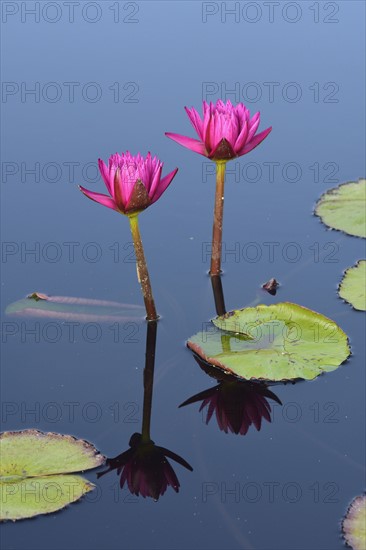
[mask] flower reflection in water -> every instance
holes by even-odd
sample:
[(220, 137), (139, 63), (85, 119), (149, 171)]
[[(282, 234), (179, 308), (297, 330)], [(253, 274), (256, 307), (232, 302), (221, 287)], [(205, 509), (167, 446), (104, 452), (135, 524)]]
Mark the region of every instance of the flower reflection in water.
[(280, 399), (263, 383), (240, 380), (234, 376), (220, 372), (220, 370), (207, 363), (197, 356), (194, 356), (197, 362), (204, 371), (211, 376), (219, 380), (219, 384), (209, 388), (191, 397), (179, 406), (182, 407), (197, 402), (201, 402), (199, 411), (201, 411), (207, 406), (206, 424), (207, 425), (215, 412), (217, 422), (220, 429), (226, 433), (231, 432), (237, 434), (246, 435), (251, 425), (254, 425), (259, 432), (261, 428), (263, 418), (271, 423), (271, 406), (267, 399), (270, 399), (282, 406)]
[(168, 449), (155, 445), (150, 436), (150, 429), (154, 375), (155, 355), (157, 331), (157, 321), (152, 321), (147, 325), (146, 360), (143, 379), (144, 385), (143, 416), (141, 433), (134, 433), (129, 441), (130, 448), (113, 458), (107, 459), (106, 464), (108, 469), (98, 474), (98, 478), (115, 469), (120, 477), (120, 484), (121, 490), (126, 483), (130, 492), (137, 496), (150, 497), (157, 501), (165, 492), (168, 486), (172, 487), (175, 492), (179, 492), (180, 484), (168, 458), (173, 460), (192, 472), (192, 467), (181, 457)]
[(110, 468), (98, 474), (98, 478), (103, 475), (113, 470), (117, 470), (117, 473), (120, 477), (120, 487), (123, 488), (126, 482), (130, 492), (135, 495), (140, 495), (144, 497), (152, 497), (155, 501), (164, 493), (169, 485), (178, 493), (180, 484), (176, 475), (172, 467), (167, 458), (174, 460), (192, 472), (192, 467), (181, 457), (165, 448), (157, 446), (153, 441), (143, 441), (141, 433), (134, 433), (130, 440), (130, 449), (111, 459), (107, 459), (106, 465)]

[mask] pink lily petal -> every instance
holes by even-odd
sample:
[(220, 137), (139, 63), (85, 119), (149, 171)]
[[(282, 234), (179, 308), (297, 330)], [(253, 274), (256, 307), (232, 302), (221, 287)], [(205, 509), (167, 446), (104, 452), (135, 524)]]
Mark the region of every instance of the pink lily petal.
[(151, 189), (154, 184), (156, 177), (159, 177), (159, 170), (154, 169), (157, 165), (157, 161), (156, 157), (152, 158), (150, 150), (147, 155), (145, 163), (140, 176), (144, 184), (149, 195)]
[(250, 122), (250, 126), (248, 134), (247, 141), (250, 142), (252, 138), (255, 134), (257, 130), (260, 123), (260, 114), (259, 112), (255, 114)]
[(222, 118), (217, 111), (211, 118), (210, 123), (207, 127), (206, 138), (210, 153), (211, 154), (214, 149), (218, 146), (221, 141), (223, 137), (223, 122)]
[(235, 108), (235, 112), (238, 119), (238, 121), (245, 121), (249, 115), (249, 110), (241, 103), (239, 103)]
[(186, 107), (185, 108), (185, 109), (192, 125), (196, 131), (200, 139), (203, 140), (203, 122), (199, 114), (193, 107), (190, 109)]
[(209, 123), (211, 115), (211, 102), (209, 106), (204, 100), (203, 105), (203, 126), (202, 130), (203, 136), (203, 140), (206, 144), (207, 126)]
[(156, 171), (151, 184), (149, 191), (149, 195), (150, 199), (153, 199), (154, 196), (157, 188), (160, 184), (162, 171), (163, 165), (161, 165), (157, 171)]
[(226, 138), (233, 147), (234, 147), (235, 143), (240, 132), (240, 126), (236, 117), (234, 113), (232, 113), (230, 117), (223, 119), (223, 137), (227, 137)]
[(123, 193), (125, 204), (129, 202), (135, 186), (137, 179), (141, 179), (142, 175), (141, 176), (138, 169), (137, 171), (136, 165), (133, 158), (129, 158), (121, 168), (121, 186), (123, 190)]
[(79, 188), (85, 196), (94, 201), (116, 211), (120, 211), (119, 210), (114, 200), (106, 195), (90, 191), (81, 186), (79, 186)]
[(157, 201), (167, 188), (168, 187), (175, 176), (178, 170), (178, 168), (177, 168), (171, 172), (161, 180), (151, 199), (151, 204), (152, 204)]
[(109, 172), (108, 168), (102, 159), (98, 159), (98, 166), (104, 182), (111, 196), (113, 196), (113, 193), (110, 184), (109, 176)]
[(116, 165), (115, 165), (110, 162), (109, 163), (109, 185), (111, 197), (114, 199), (114, 181), (117, 168)]
[(248, 143), (237, 153), (239, 157), (240, 156), (246, 154), (252, 150), (260, 144), (268, 135), (271, 131), (273, 127), (269, 127), (269, 128), (260, 133), (253, 137), (253, 139)]
[(118, 168), (115, 173), (114, 180), (114, 185), (113, 192), (114, 200), (116, 204), (120, 210), (124, 211), (126, 203), (126, 198), (124, 197), (123, 188), (120, 169)]
[(246, 142), (248, 133), (248, 125), (246, 121), (244, 121), (244, 123), (240, 133), (238, 136), (236, 141), (234, 145), (234, 149), (237, 154), (244, 146)]
[(205, 148), (203, 143), (195, 139), (177, 134), (173, 133), (165, 133), (166, 136), (175, 141), (181, 145), (187, 148), (204, 156), (207, 156)]

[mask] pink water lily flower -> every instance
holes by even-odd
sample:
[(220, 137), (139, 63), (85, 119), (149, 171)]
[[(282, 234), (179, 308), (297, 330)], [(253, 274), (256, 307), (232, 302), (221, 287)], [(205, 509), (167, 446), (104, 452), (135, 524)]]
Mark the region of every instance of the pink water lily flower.
[(132, 156), (128, 151), (125, 153), (112, 155), (109, 159), (108, 167), (100, 158), (98, 162), (99, 169), (110, 196), (90, 191), (81, 186), (80, 189), (88, 198), (116, 211), (127, 215), (139, 212), (145, 209), (152, 204), (157, 201), (172, 181), (178, 169), (176, 169), (161, 179), (163, 164), (156, 156), (152, 157), (149, 151), (145, 159), (139, 152), (136, 156)]
[(256, 135), (260, 120), (260, 113), (258, 112), (251, 118), (250, 113), (243, 103), (239, 103), (234, 107), (229, 99), (226, 103), (219, 99), (216, 104), (203, 102), (203, 120), (194, 107), (185, 109), (192, 124), (198, 135), (199, 140), (173, 133), (165, 133), (168, 137), (187, 148), (213, 160), (227, 160), (247, 154), (261, 143), (271, 131), (272, 126)]

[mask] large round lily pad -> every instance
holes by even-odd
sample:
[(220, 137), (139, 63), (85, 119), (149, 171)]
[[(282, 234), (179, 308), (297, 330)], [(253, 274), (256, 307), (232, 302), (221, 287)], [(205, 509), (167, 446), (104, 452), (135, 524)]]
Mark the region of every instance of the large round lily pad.
[(352, 235), (362, 237), (366, 237), (366, 179), (361, 179), (357, 182), (352, 182), (343, 184), (336, 188), (330, 190), (322, 196), (317, 204), (315, 212), (322, 220), (324, 224), (334, 229), (340, 230)]
[(339, 287), (339, 296), (352, 305), (355, 309), (365, 311), (366, 309), (366, 260), (360, 260), (357, 265), (347, 269)]
[(333, 371), (346, 360), (350, 353), (347, 336), (335, 322), (318, 313), (293, 303), (281, 303), (269, 306), (262, 305), (252, 308), (235, 310), (213, 320), (214, 325), (190, 338), (187, 346), (209, 363), (247, 380), (260, 380), (279, 381), (299, 379), (312, 380), (323, 372)]
[(0, 476), (1, 510), (0, 520), (10, 519), (14, 520), (27, 518), (40, 514), (53, 512), (62, 508), (68, 504), (77, 500), (84, 494), (92, 490), (95, 486), (80, 476), (66, 474), (95, 468), (104, 462), (105, 457), (98, 453), (91, 444), (83, 440), (78, 440), (71, 436), (54, 433), (45, 433), (34, 430), (26, 430), (18, 432), (5, 432), (0, 435), (0, 451), (1, 455)]
[(347, 544), (353, 548), (353, 550), (366, 550), (366, 496), (362, 495), (355, 498), (352, 502), (342, 523), (343, 535)]

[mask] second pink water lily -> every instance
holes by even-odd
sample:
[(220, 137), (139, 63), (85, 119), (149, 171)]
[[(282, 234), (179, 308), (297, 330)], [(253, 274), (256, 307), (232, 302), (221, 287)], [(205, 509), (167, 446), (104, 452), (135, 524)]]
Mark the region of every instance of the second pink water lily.
[(196, 109), (184, 107), (191, 122), (198, 135), (199, 140), (173, 133), (166, 133), (167, 136), (183, 146), (213, 160), (227, 160), (247, 154), (261, 143), (271, 131), (272, 126), (257, 134), (256, 133), (260, 123), (260, 115), (259, 111), (250, 118), (250, 112), (242, 102), (234, 106), (229, 100), (225, 103), (219, 99), (216, 104), (203, 102), (203, 119)]
[(126, 153), (110, 155), (108, 166), (100, 158), (98, 162), (100, 172), (110, 196), (88, 190), (81, 186), (80, 189), (87, 197), (103, 205), (126, 215), (142, 211), (152, 204), (157, 201), (167, 188), (173, 179), (178, 169), (175, 169), (162, 179), (162, 173), (163, 163), (156, 157), (152, 157), (149, 152), (145, 159), (139, 152), (136, 156), (132, 156), (128, 151)]

